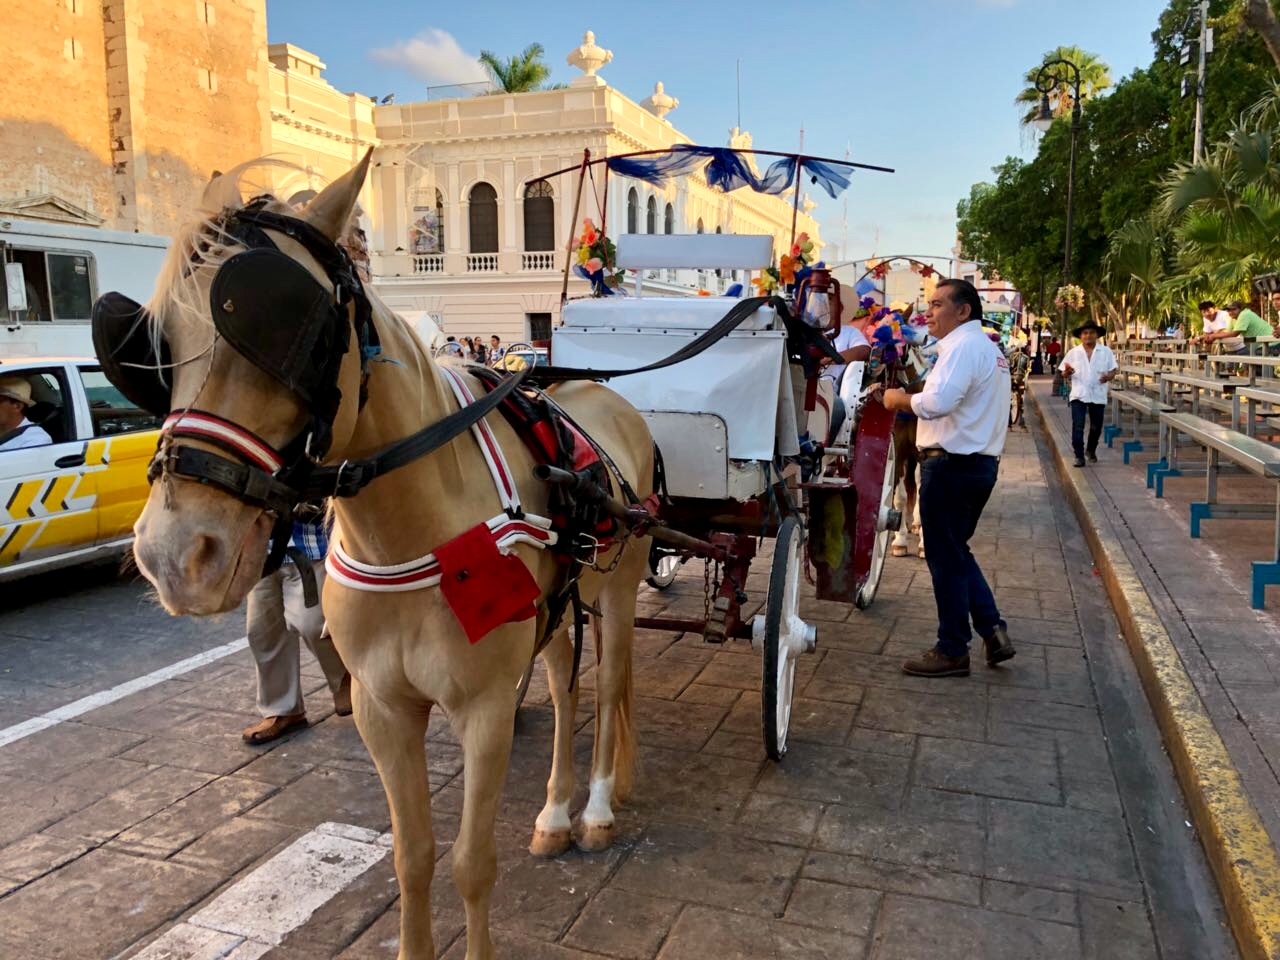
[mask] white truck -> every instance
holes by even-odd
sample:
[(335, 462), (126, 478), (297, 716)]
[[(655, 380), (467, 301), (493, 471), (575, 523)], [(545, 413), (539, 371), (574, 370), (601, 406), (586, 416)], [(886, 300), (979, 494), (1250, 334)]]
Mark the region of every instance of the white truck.
[(0, 358), (67, 356), (93, 356), (89, 318), (93, 302), (102, 291), (115, 289), (143, 303), (151, 296), (169, 241), (166, 237), (23, 219), (0, 214), (0, 263), (4, 264), (0, 285)]

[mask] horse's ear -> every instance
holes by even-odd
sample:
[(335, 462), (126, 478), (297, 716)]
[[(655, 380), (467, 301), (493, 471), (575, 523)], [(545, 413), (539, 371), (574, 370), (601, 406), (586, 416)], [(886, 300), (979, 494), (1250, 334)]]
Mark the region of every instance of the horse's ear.
[(306, 221), (336, 242), (344, 231), (366, 177), (372, 154), (372, 147), (354, 168), (324, 188), (307, 206), (303, 216)]

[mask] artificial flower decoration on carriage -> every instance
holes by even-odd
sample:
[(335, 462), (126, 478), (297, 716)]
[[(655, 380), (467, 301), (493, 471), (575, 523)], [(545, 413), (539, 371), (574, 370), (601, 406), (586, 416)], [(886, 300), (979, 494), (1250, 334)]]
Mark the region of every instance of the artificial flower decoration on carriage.
[(815, 245), (807, 233), (802, 232), (798, 236), (788, 252), (781, 256), (778, 265), (765, 268), (758, 277), (751, 279), (760, 296), (770, 295), (781, 287), (785, 288), (793, 286), (803, 279), (805, 269), (813, 263)]
[(1078, 311), (1083, 309), (1085, 304), (1085, 295), (1083, 290), (1080, 286), (1073, 284), (1067, 284), (1058, 288), (1054, 298), (1055, 305), (1060, 309), (1065, 308)]
[(588, 218), (583, 220), (583, 233), (575, 238), (576, 256), (575, 273), (591, 282), (593, 295), (598, 296), (612, 295), (621, 285), (624, 270), (616, 266), (617, 260), (616, 248), (613, 242)]

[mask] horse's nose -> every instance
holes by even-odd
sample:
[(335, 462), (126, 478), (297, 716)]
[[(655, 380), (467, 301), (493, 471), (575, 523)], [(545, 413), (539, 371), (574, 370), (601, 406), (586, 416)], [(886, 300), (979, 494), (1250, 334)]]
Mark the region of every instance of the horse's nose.
[(203, 534), (197, 534), (192, 537), (189, 545), (179, 553), (177, 567), (183, 579), (192, 583), (204, 582), (210, 573), (220, 573), (223, 559), (223, 549), (219, 540)]

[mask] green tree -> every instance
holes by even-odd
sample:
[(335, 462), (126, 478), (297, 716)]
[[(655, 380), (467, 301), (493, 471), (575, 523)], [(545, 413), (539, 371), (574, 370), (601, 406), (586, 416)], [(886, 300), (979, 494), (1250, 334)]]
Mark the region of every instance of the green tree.
[[(1027, 86), (1016, 96), (1015, 103), (1028, 105), (1021, 120), (1024, 125), (1030, 124), (1038, 115), (1041, 94), (1035, 82), (1041, 67), (1053, 59), (1067, 60), (1076, 67), (1080, 74), (1080, 93), (1082, 104), (1095, 99), (1112, 84), (1109, 67), (1095, 55), (1074, 46), (1060, 46), (1045, 53), (1039, 64), (1027, 71), (1025, 78)], [(1052, 114), (1058, 118), (1068, 116), (1071, 112), (1074, 100), (1071, 69), (1059, 63), (1050, 69), (1048, 73), (1059, 81), (1049, 95)]]
[(1170, 315), (1171, 302), (1166, 281), (1170, 271), (1173, 241), (1166, 222), (1156, 214), (1128, 221), (1111, 235), (1104, 259), (1105, 283), (1098, 293), (1109, 311), (1111, 322), (1127, 325), (1130, 320), (1142, 321), (1152, 328), (1161, 328)]
[(486, 69), (494, 83), (505, 93), (519, 93), (554, 88), (546, 85), (552, 70), (542, 61), (545, 51), (540, 43), (532, 43), (519, 54), (504, 60), (488, 50), (482, 50), (478, 59)]

